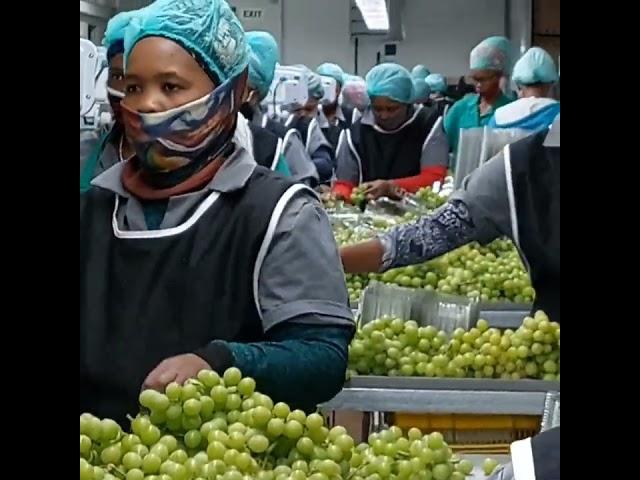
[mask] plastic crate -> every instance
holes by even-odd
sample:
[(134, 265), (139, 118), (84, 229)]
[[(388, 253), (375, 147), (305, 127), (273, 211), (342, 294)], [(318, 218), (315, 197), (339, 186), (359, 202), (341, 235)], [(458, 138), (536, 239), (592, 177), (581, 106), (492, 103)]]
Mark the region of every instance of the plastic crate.
[(509, 446), (512, 442), (530, 437), (538, 433), (540, 424), (540, 416), (496, 415), (427, 414), (393, 413), (389, 417), (389, 423), (405, 430), (415, 427), (426, 433), (434, 431), (439, 431), (454, 451), (461, 452), (492, 454), (509, 453)]

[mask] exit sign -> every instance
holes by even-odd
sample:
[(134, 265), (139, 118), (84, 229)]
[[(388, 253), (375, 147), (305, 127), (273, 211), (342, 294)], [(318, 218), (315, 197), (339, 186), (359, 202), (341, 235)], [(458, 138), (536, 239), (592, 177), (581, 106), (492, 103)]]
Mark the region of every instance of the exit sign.
[(242, 18), (245, 19), (261, 19), (263, 14), (263, 9), (243, 9), (242, 14)]

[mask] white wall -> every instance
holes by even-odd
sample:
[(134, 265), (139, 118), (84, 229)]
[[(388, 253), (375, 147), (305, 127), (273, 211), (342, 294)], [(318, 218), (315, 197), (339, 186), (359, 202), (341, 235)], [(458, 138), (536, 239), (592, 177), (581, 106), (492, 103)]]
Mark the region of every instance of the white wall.
[(314, 69), (318, 64), (329, 61), (337, 63), (347, 70), (353, 70), (353, 48), (350, 41), (349, 30), (349, 21), (350, 4), (349, 0), (281, 0), (283, 4), (283, 40), (281, 48), (283, 58), (285, 63), (303, 63)]
[[(505, 0), (406, 0), (403, 12), (403, 23), (405, 31), (405, 40), (397, 44), (397, 56), (390, 60), (401, 64), (410, 69), (416, 64), (423, 63), (433, 72), (438, 72), (450, 77), (458, 77), (467, 73), (468, 67), (469, 52), (482, 39), (492, 35), (503, 35), (505, 28)], [(358, 66), (360, 74), (364, 74), (375, 64), (376, 54), (386, 42), (376, 37), (360, 37)]]
[[(503, 35), (505, 31), (505, 0), (405, 0), (403, 23), (406, 35), (405, 40), (397, 45), (397, 56), (391, 60), (410, 68), (419, 63), (423, 63), (434, 72), (439, 72), (456, 79), (467, 73), (469, 52), (480, 41), (490, 35)], [(350, 5), (349, 0), (280, 0), (283, 4), (282, 50), (284, 63), (304, 63), (312, 68), (325, 61), (338, 62), (346, 71), (353, 71), (355, 54), (354, 43), (350, 37), (349, 13)], [(358, 57), (358, 71), (362, 76), (375, 65), (376, 54), (387, 42), (380, 36), (360, 36), (359, 40)]]
[[(236, 13), (246, 31), (257, 30), (262, 30), (270, 32), (274, 36), (280, 45), (282, 41), (281, 30), (281, 14), (282, 0), (229, 0), (229, 4), (236, 7)], [(260, 18), (244, 18), (244, 11), (247, 9), (259, 9), (261, 13)]]
[[(440, 72), (453, 79), (467, 73), (469, 52), (482, 39), (491, 35), (505, 34), (505, 0), (405, 0), (403, 23), (406, 35), (404, 41), (397, 44), (397, 56), (392, 59), (410, 69), (417, 63), (423, 63), (434, 72)], [(263, 17), (258, 20), (240, 18), (247, 30), (260, 29), (270, 31), (280, 42), (282, 64), (304, 63), (312, 68), (325, 61), (335, 62), (351, 73), (354, 69), (354, 43), (350, 37), (350, 0), (229, 0), (230, 4), (237, 7), (239, 16), (244, 8), (258, 8), (263, 10)], [(381, 37), (359, 36), (358, 71), (362, 76), (375, 64), (376, 54), (387, 42)], [(150, 0), (115, 0), (119, 9), (139, 8)], [(512, 0), (512, 7), (516, 3), (531, 0)]]
[(532, 20), (533, 16), (532, 7), (532, 0), (510, 0), (509, 17), (509, 31), (508, 33), (517, 52), (518, 56), (524, 53), (527, 49), (531, 47), (532, 37)]

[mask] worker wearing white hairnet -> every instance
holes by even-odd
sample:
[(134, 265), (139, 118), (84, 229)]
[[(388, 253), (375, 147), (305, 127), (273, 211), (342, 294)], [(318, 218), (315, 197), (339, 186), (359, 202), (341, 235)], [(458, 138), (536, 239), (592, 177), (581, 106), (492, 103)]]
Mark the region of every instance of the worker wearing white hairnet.
[(128, 424), (126, 416), (139, 410), (138, 397), (142, 387), (163, 391), (170, 382), (183, 383), (205, 369), (223, 372), (232, 365), (257, 381), (261, 390), (273, 398), (309, 411), (335, 395), (343, 385), (353, 324), (346, 286), (328, 218), (314, 191), (255, 163), (247, 122), (238, 111), (245, 93), (249, 57), (244, 30), (225, 0), (158, 0), (134, 15), (125, 31), (125, 95), (121, 102), (123, 126), (136, 155), (130, 160), (117, 163), (92, 180), (92, 188), (81, 195), (80, 240), (80, 410)]
[(310, 156), (316, 168), (320, 183), (325, 184), (329, 183), (335, 171), (335, 156), (333, 148), (323, 133), (318, 121), (319, 103), (324, 95), (324, 91), (321, 82), (320, 76), (303, 66), (307, 70), (308, 88), (308, 99), (306, 104), (293, 110), (284, 125), (288, 129), (294, 128), (301, 136), (306, 149)]
[(352, 108), (354, 112), (352, 123), (356, 121), (370, 104), (370, 100), (367, 93), (366, 83), (364, 79), (361, 77), (353, 75), (345, 75), (345, 83), (342, 89), (342, 101), (343, 105)]
[(553, 87), (559, 78), (554, 61), (546, 51), (538, 47), (532, 47), (520, 58), (514, 67), (513, 74), (513, 80), (519, 89), (519, 99), (496, 110), (494, 116), (488, 125), (495, 128), (515, 128), (534, 131), (549, 127), (560, 111), (560, 103), (551, 97)]
[(321, 76), (332, 78), (336, 81), (336, 85), (335, 100), (331, 103), (320, 105), (321, 110), (318, 121), (325, 136), (335, 150), (337, 146), (339, 138), (343, 130), (351, 126), (353, 117), (353, 109), (345, 105), (340, 105), (339, 101), (346, 75), (340, 66), (334, 63), (323, 63), (317, 68), (316, 73)]
[(280, 172), (285, 172), (295, 180), (311, 186), (318, 185), (318, 175), (315, 167), (305, 147), (298, 132), (292, 129), (288, 131), (281, 123), (271, 119), (260, 108), (260, 103), (267, 95), (275, 74), (276, 65), (279, 60), (279, 50), (276, 40), (270, 33), (263, 31), (246, 32), (246, 37), (249, 48), (249, 75), (247, 85), (247, 95), (240, 111), (249, 121), (249, 126), (253, 135), (254, 155), (257, 163)]
[(437, 119), (436, 115), (421, 106), (414, 106), (415, 94), (413, 79), (405, 68), (396, 64), (386, 63), (374, 67), (366, 76), (367, 93), (371, 100), (371, 105), (354, 125), (343, 133), (337, 152), (337, 180), (333, 189), (334, 195), (348, 200), (352, 190), (356, 185), (364, 184), (368, 198), (396, 197), (401, 189), (413, 192), (445, 177), (447, 154), (431, 156), (427, 153), (430, 133)]
[(501, 89), (501, 79), (510, 74), (512, 67), (512, 47), (509, 40), (504, 37), (495, 36), (485, 39), (471, 51), (470, 56), (471, 81), (475, 86), (476, 93), (468, 95), (457, 102), (449, 109), (444, 122), (445, 131), (452, 151), (456, 153), (461, 129), (466, 129), (484, 126), (488, 124), (496, 109), (510, 103), (513, 99), (503, 93)]

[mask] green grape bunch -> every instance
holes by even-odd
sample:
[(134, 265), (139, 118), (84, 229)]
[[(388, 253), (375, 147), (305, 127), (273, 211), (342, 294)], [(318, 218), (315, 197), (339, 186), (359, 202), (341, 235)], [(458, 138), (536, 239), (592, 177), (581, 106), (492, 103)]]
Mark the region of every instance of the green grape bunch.
[(525, 378), (553, 381), (559, 380), (560, 364), (560, 326), (540, 311), (533, 316), (524, 319), (521, 326), (515, 331), (508, 329), (503, 331), (493, 328), (484, 320), (479, 320), (477, 325), (467, 330), (458, 328), (450, 335), (431, 326), (419, 326), (415, 321), (389, 316), (385, 316), (363, 325), (358, 329), (349, 348), (349, 375), (412, 376), (447, 378), (496, 378), (514, 380)]
[(536, 297), (528, 274), (515, 247), (509, 240), (499, 239), (484, 247), (476, 243), (469, 244), (423, 264), (397, 268), (388, 270), (379, 277), (381, 282), (412, 288), (421, 288), (441, 293), (463, 296), (483, 302), (503, 302), (523, 304), (531, 304)]
[[(485, 247), (474, 242), (419, 265), (395, 268), (381, 274), (373, 273), (364, 278), (347, 277), (347, 286), (352, 278), (354, 283), (361, 283), (365, 288), (371, 279), (408, 288), (420, 288), (441, 293), (462, 296), (476, 300), (480, 302), (530, 304), (535, 300), (535, 291), (532, 286), (529, 275), (514, 244), (507, 238), (496, 239)], [(387, 231), (397, 223), (412, 221), (415, 217), (416, 213), (408, 213), (398, 218), (396, 223), (380, 219), (370, 221), (363, 217), (361, 225), (356, 226), (334, 225), (334, 236), (339, 246), (347, 246), (369, 240)], [(352, 286), (350, 294), (352, 302), (357, 302), (363, 290)]]
[(418, 190), (415, 195), (416, 200), (429, 211), (433, 211), (442, 205), (447, 201), (446, 197), (442, 196), (435, 192), (433, 190), (431, 186), (427, 186), (429, 187), (424, 187)]
[(445, 480), (464, 479), (469, 473), (467, 463), (456, 458), (440, 433), (435, 432), (425, 435), (418, 429), (410, 429), (405, 436), (400, 428), (394, 427), (372, 435), (367, 443), (357, 445), (343, 426), (328, 427), (322, 414), (293, 409), (283, 402), (274, 403), (271, 398), (256, 390), (256, 383), (252, 378), (244, 377), (237, 368), (230, 368), (221, 376), (215, 372), (204, 370), (183, 385), (169, 383), (163, 392), (145, 390), (139, 395), (140, 413), (131, 420), (131, 432), (125, 432), (112, 420), (98, 418), (88, 413), (80, 415), (80, 480), (370, 480), (395, 479), (416, 480), (426, 478)]

